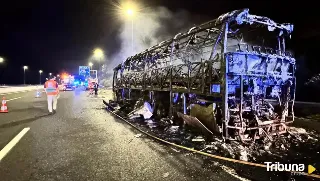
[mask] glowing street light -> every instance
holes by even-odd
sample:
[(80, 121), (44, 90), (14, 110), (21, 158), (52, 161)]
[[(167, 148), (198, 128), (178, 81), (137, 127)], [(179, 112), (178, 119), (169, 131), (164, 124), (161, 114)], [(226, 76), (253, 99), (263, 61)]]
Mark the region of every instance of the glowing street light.
[(39, 70), (40, 78), (40, 86), (41, 84), (41, 74), (44, 72), (41, 70)]
[(94, 50), (94, 56), (98, 58), (102, 58), (103, 56), (103, 51), (100, 49), (98, 48)]
[(25, 84), (25, 72), (28, 68), (28, 66), (23, 66), (24, 72), (24, 86)]
[(53, 75), (51, 74), (53, 73), (49, 73), (49, 76)]
[(135, 19), (140, 16), (140, 12), (144, 9), (141, 8), (143, 7), (142, 4), (136, 3), (138, 2), (128, 1), (122, 1), (121, 3), (115, 6), (118, 17), (122, 19), (123, 20), (127, 21), (131, 21), (132, 27), (131, 33), (132, 39), (131, 44), (132, 50), (131, 54), (135, 53), (134, 52), (133, 41), (134, 40), (133, 33), (134, 29), (133, 31), (134, 19)]
[[(0, 66), (1, 66), (1, 64), (5, 64), (5, 59), (1, 57), (0, 57)], [(3, 74), (4, 70), (3, 70), (0, 72), (0, 81), (1, 81), (2, 75)], [(1, 67), (0, 67), (1, 68)]]
[(100, 48), (96, 48), (98, 49), (95, 49), (93, 53), (94, 53), (94, 55), (97, 59), (99, 62), (99, 66), (97, 72), (99, 70), (101, 66), (101, 62), (104, 55), (104, 53)]
[(131, 39), (132, 37), (131, 44), (132, 44), (131, 47), (132, 51), (131, 49), (132, 52), (131, 52), (133, 55), (133, 48), (134, 50), (133, 45), (133, 30), (134, 32), (133, 27), (133, 19), (134, 19), (133, 17), (135, 13), (134, 9), (133, 11), (134, 6), (135, 5), (132, 4), (128, 5), (130, 7), (127, 7), (126, 11), (126, 15), (130, 17), (131, 21), (132, 28), (131, 29)]
[(89, 65), (91, 70), (92, 70), (93, 63), (92, 62), (88, 62), (90, 63), (87, 65)]
[[(131, 39), (132, 37), (131, 44), (132, 44), (131, 47), (132, 51), (131, 49), (132, 52), (131, 52), (133, 55), (133, 18), (131, 18), (131, 22), (132, 26), (131, 31), (131, 37), (132, 35)], [(129, 16), (133, 16), (133, 10), (132, 9), (128, 9), (127, 11), (127, 15)]]
[(134, 12), (132, 9), (127, 9), (126, 13), (127, 11), (127, 15), (132, 16)]
[(117, 9), (119, 14), (121, 15), (125, 15), (125, 14), (129, 16), (132, 16), (137, 13), (136, 12), (140, 11), (141, 4), (140, 6), (139, 3), (130, 1), (125, 1), (127, 2), (123, 2), (118, 5), (120, 6), (116, 6)]

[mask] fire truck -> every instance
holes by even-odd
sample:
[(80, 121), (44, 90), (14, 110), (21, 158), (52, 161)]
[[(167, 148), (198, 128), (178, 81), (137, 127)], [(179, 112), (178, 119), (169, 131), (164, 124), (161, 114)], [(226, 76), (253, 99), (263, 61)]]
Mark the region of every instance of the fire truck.
[(93, 88), (93, 84), (96, 83), (98, 83), (98, 79), (96, 78), (88, 78), (88, 83), (87, 90), (90, 90), (88, 89)]
[(93, 88), (93, 83), (98, 83), (97, 70), (91, 70), (90, 73), (90, 77), (87, 78), (88, 82), (86, 89), (89, 90), (91, 88)]
[(69, 75), (67, 74), (63, 74), (62, 77), (61, 83), (63, 87), (63, 91), (70, 90), (74, 90), (76, 87), (74, 83), (75, 81), (74, 76)]

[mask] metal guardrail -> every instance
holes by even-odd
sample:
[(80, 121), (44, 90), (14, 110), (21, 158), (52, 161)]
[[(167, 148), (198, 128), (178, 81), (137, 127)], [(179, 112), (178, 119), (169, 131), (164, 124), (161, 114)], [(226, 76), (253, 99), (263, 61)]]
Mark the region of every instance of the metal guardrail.
[(38, 84), (26, 84), (28, 85), (20, 84), (13, 84), (15, 85), (9, 84), (11, 85), (5, 84), (0, 84), (0, 87), (4, 88), (5, 87), (23, 87), (34, 86), (38, 86)]
[(24, 91), (28, 91), (38, 89), (40, 89), (44, 87), (41, 85), (34, 85), (32, 86), (13, 86), (1, 87), (0, 85), (0, 93), (3, 94), (18, 92)]

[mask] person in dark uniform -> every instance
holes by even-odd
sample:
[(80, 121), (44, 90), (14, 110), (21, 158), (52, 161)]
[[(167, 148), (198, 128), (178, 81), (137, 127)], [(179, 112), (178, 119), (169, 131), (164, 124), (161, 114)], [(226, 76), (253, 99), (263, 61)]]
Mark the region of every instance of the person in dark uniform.
[(95, 95), (98, 95), (98, 88), (99, 86), (97, 82), (96, 83), (95, 81), (94, 86)]

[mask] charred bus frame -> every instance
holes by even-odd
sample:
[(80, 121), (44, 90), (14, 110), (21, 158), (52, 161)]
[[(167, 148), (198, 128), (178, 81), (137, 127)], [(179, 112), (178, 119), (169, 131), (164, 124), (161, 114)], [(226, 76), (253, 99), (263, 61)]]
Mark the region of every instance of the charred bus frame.
[[(191, 29), (187, 32), (178, 34), (173, 38), (163, 42), (131, 57), (114, 68), (113, 88), (118, 100), (131, 99), (136, 99), (140, 91), (148, 91), (153, 94), (168, 92), (169, 98), (169, 108), (168, 113), (170, 117), (176, 113), (180, 116), (188, 115), (188, 109), (190, 105), (199, 103), (199, 99), (215, 103), (217, 106), (214, 113), (216, 121), (222, 128), (223, 137), (229, 140), (236, 139), (243, 141), (250, 141), (264, 137), (272, 139), (272, 135), (286, 132), (286, 125), (294, 121), (294, 114), (293, 110), (295, 95), (295, 60), (291, 54), (286, 52), (285, 39), (293, 32), (293, 24), (278, 24), (268, 18), (249, 14), (249, 9), (243, 9), (224, 14), (218, 18)], [(238, 31), (244, 25), (251, 27), (262, 26), (270, 31), (277, 31), (278, 50), (264, 47), (243, 44)], [(181, 108), (175, 109), (177, 106), (176, 95), (181, 95)]]

